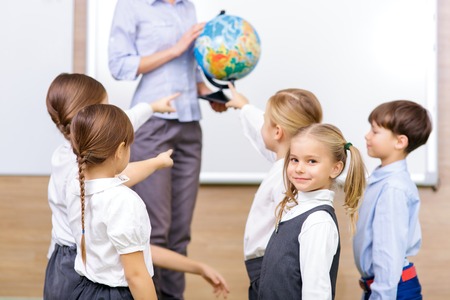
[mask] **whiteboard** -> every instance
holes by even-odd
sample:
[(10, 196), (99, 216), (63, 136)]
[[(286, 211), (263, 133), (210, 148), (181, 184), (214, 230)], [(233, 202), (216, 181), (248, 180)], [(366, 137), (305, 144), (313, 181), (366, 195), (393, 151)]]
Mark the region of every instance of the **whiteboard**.
[(1, 61), (0, 84), (0, 175), (46, 175), (50, 173), (50, 163), (52, 152), (64, 140), (48, 115), (45, 102), (48, 87), (54, 78), (61, 72), (73, 72), (73, 21), (74, 5), (73, 0), (15, 0), (13, 1), (2, 1), (2, 6), (0, 10), (0, 39), (1, 43), (0, 52)]
[[(408, 158), (409, 169), (416, 184), (436, 186), (438, 179), (437, 152), (437, 101), (436, 0), (381, 0), (375, 1), (345, 0), (338, 1), (332, 0), (299, 1), (295, 0), (264, 1), (250, 0), (194, 0), (199, 21), (208, 21), (224, 9), (228, 14), (240, 16), (250, 22), (256, 29), (261, 40), (262, 53), (259, 63), (251, 74), (236, 82), (237, 89), (248, 97), (251, 103), (264, 110), (267, 99), (277, 91), (286, 88), (302, 88), (314, 92), (322, 104), (324, 112), (324, 122), (335, 124), (342, 130), (346, 139), (361, 150), (369, 172), (377, 166), (378, 160), (367, 157), (364, 136), (369, 129), (367, 118), (371, 110), (383, 102), (400, 99), (410, 99), (423, 105), (431, 112), (434, 129), (428, 143), (411, 154)], [(239, 111), (231, 110), (221, 114), (213, 112), (206, 101), (200, 100), (202, 106), (204, 143), (201, 176), (202, 183), (258, 183), (264, 177), (270, 166), (250, 145), (243, 135), (239, 118)], [(88, 5), (88, 73), (103, 83), (108, 90), (110, 101), (123, 108), (128, 108), (137, 82), (115, 81), (108, 72), (107, 49), (110, 26), (116, 1), (106, 0), (89, 0)]]

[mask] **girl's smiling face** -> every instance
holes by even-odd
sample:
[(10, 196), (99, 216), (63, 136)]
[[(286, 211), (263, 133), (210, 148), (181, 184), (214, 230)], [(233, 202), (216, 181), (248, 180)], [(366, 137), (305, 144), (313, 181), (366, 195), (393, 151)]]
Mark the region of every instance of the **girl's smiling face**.
[(329, 149), (321, 142), (307, 135), (302, 135), (291, 140), (291, 144), (289, 160), (287, 171), (288, 178), (298, 191), (305, 192), (314, 191), (324, 189), (330, 189), (334, 178), (335, 178), (341, 173), (343, 166), (342, 162), (336, 162), (333, 157)]

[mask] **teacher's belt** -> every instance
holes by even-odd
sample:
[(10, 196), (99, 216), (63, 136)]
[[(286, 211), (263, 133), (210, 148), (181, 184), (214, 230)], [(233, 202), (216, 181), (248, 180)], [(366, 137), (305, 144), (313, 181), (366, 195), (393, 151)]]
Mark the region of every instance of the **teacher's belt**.
[[(402, 271), (401, 282), (404, 282), (409, 280), (417, 276), (416, 270), (414, 265), (410, 265), (412, 266), (408, 267)], [(359, 278), (359, 285), (366, 293), (371, 291), (370, 287), (373, 282), (374, 282), (374, 278), (366, 279), (361, 278), (360, 280)]]

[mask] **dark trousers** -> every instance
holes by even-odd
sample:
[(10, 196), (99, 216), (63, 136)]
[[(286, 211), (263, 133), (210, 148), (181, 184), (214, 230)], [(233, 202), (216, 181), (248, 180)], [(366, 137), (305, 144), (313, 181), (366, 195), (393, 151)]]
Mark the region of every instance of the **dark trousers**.
[[(182, 123), (177, 120), (168, 120), (152, 117), (136, 132), (135, 139), (131, 149), (131, 161), (136, 161), (151, 158), (169, 149), (173, 149), (172, 158), (174, 162), (173, 167), (156, 171), (145, 180), (133, 187), (146, 204), (152, 226), (151, 243), (164, 247), (184, 255), (187, 255), (187, 247), (191, 238), (191, 223), (199, 186), (199, 178), (201, 163), (202, 139), (202, 132), (199, 122), (192, 122)], [(153, 278), (159, 299), (182, 299), (185, 287), (185, 274), (155, 267), (155, 274)]]
[(259, 257), (257, 258), (251, 259), (245, 261), (246, 268), (248, 276), (249, 276), (250, 284), (248, 291), (248, 299), (251, 300), (257, 300), (258, 298), (259, 281), (261, 272), (261, 268), (263, 259), (263, 257)]
[(61, 246), (57, 244), (48, 262), (45, 275), (44, 290), (43, 300), (53, 300), (68, 299), (74, 289), (81, 281), (81, 277), (74, 269), (74, 264), (77, 251), (75, 245), (70, 247), (68, 246)]
[[(419, 281), (417, 276), (414, 277), (406, 281), (400, 280), (400, 281), (397, 288), (397, 296), (396, 300), (422, 300), (421, 287), (421, 285)], [(371, 294), (370, 289), (368, 292), (364, 293), (364, 299), (367, 300), (370, 298)], [(410, 264), (410, 265), (404, 268), (404, 270), (407, 268), (412, 266), (412, 264)]]

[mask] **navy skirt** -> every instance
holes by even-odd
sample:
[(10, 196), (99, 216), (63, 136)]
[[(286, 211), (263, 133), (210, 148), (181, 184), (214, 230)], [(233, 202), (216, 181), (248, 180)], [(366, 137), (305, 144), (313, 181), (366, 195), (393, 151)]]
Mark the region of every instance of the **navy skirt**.
[(128, 287), (112, 287), (98, 283), (95, 283), (83, 276), (81, 281), (75, 289), (70, 297), (66, 299), (73, 300), (133, 300), (132, 294)]
[(53, 252), (48, 262), (45, 275), (44, 290), (44, 300), (55, 300), (68, 299), (77, 285), (81, 282), (81, 277), (74, 269), (74, 265), (76, 254), (76, 246), (63, 246), (56, 244)]

